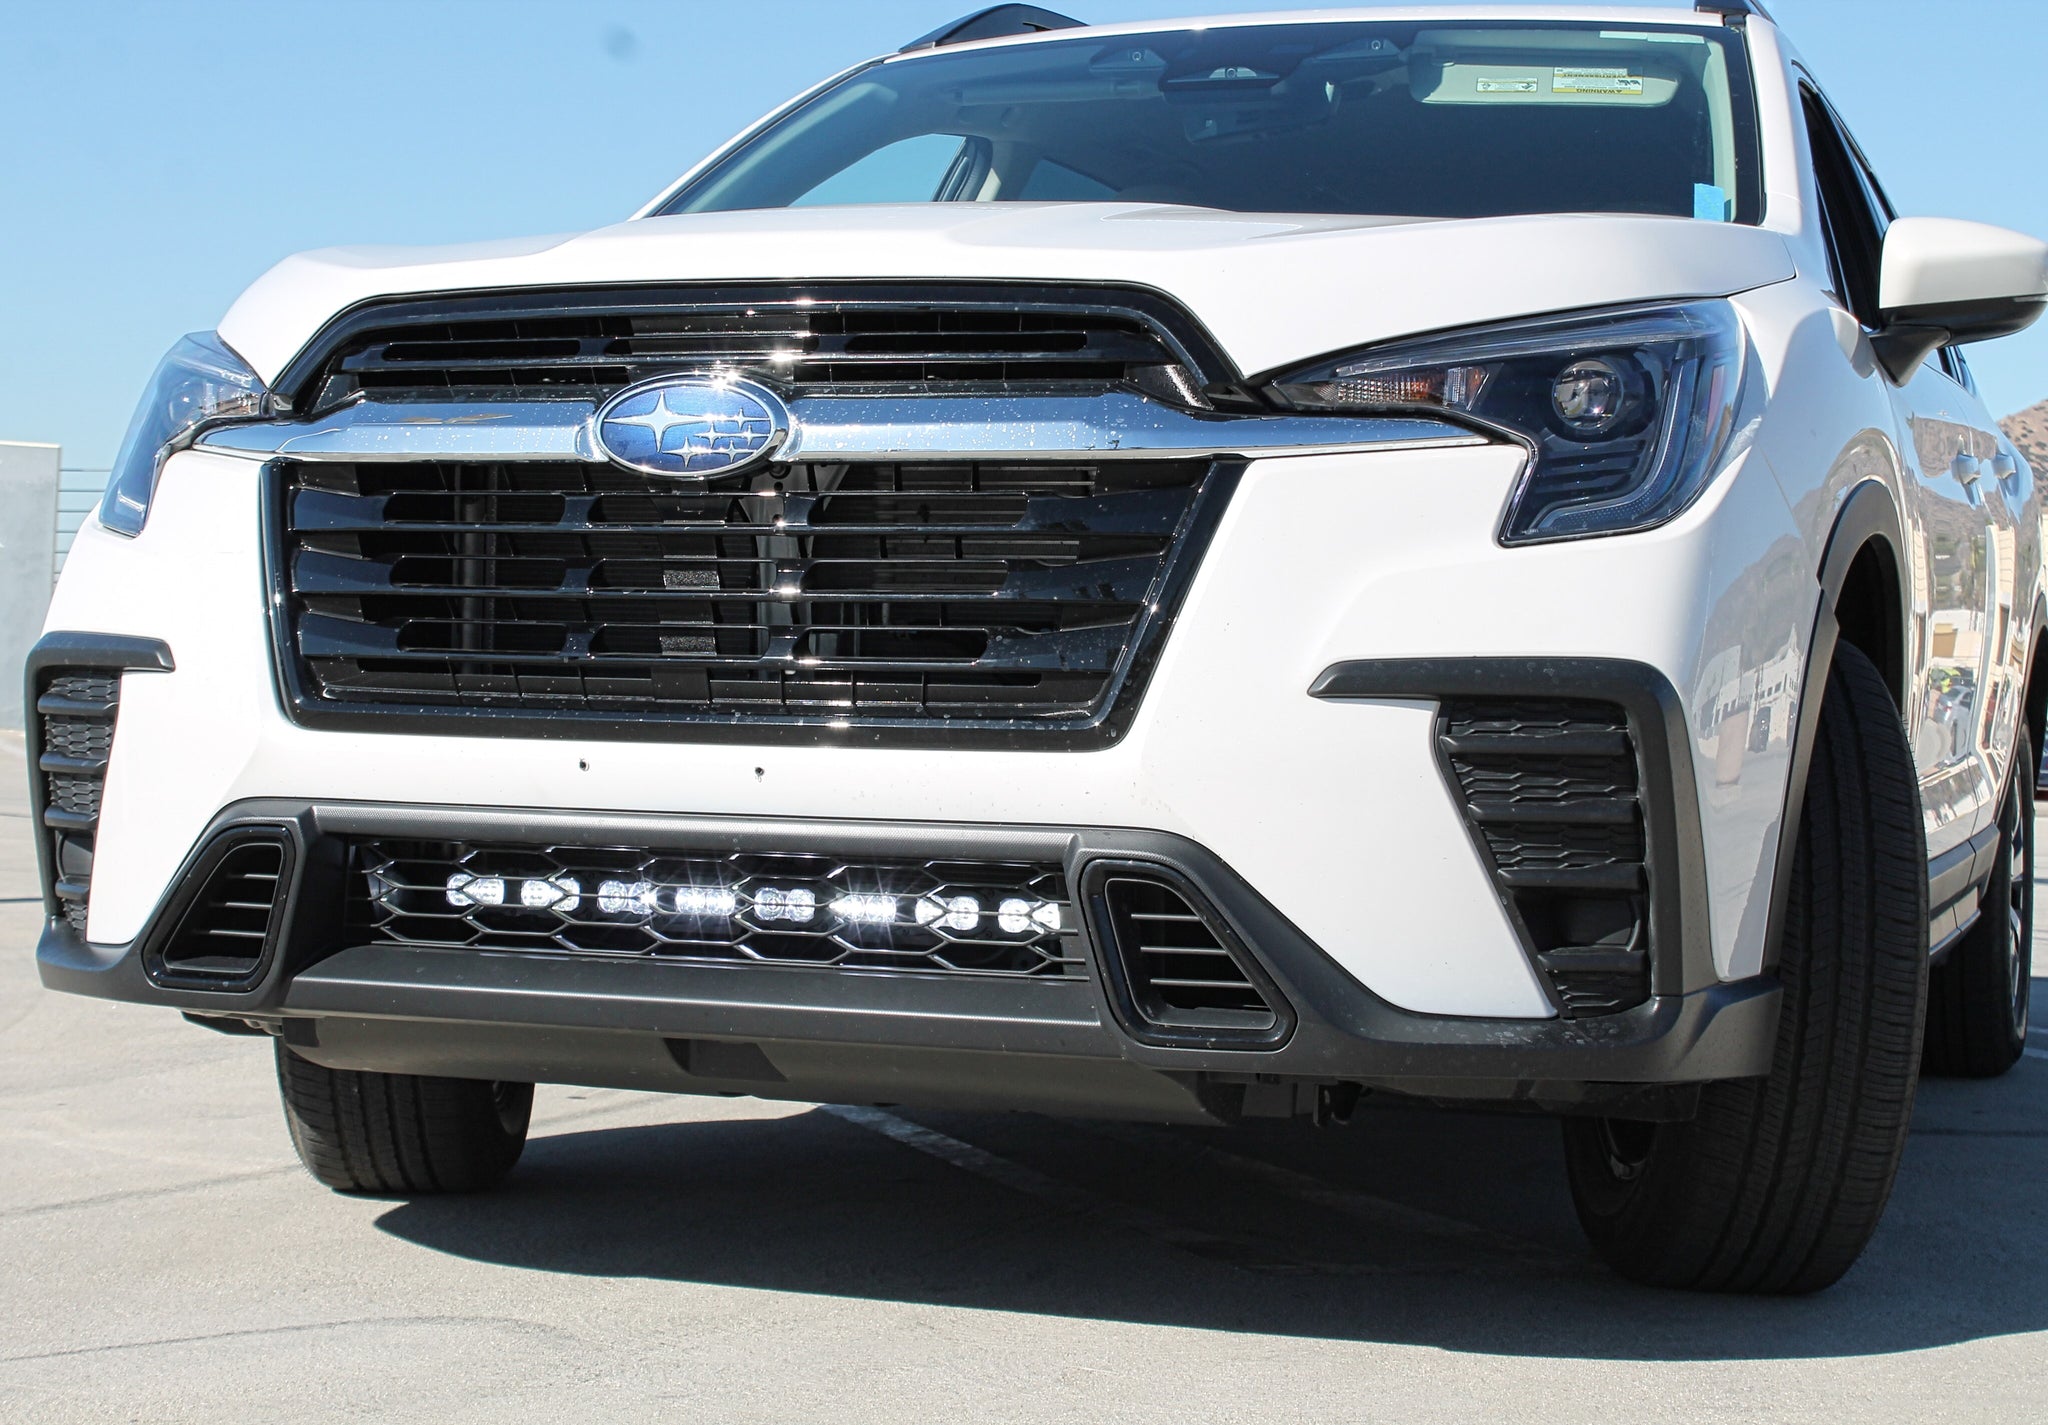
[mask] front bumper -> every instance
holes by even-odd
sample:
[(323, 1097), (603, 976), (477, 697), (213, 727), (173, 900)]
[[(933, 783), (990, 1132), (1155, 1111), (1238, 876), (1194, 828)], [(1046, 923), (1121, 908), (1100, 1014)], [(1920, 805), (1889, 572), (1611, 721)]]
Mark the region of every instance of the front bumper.
[[(1141, 827), (1205, 846), (1378, 1001), (1417, 1014), (1489, 1021), (1546, 1020), (1554, 1011), (1495, 894), (1432, 752), (1435, 708), (1428, 695), (1313, 698), (1308, 689), (1327, 668), (1349, 660), (1488, 655), (1623, 659), (1657, 670), (1690, 709), (1718, 664), (1704, 656), (1702, 604), (1726, 551), (1775, 537), (1785, 512), (1766, 471), (1731, 473), (1684, 521), (1630, 538), (1503, 551), (1491, 531), (1521, 465), (1512, 448), (1484, 446), (1297, 456), (1250, 461), (1210, 545), (1129, 729), (1114, 745), (1087, 752), (616, 740), (577, 735), (505, 737), (452, 718), (432, 733), (308, 728), (287, 718), (280, 703), (266, 612), (257, 461), (196, 449), (167, 461), (147, 529), (128, 541), (89, 521), (74, 544), (48, 627), (160, 639), (175, 652), (175, 671), (126, 675), (95, 860), (89, 939), (106, 945), (133, 942), (163, 902), (180, 867), (220, 809), (258, 798), (457, 807), (511, 801), (545, 810), (912, 823)], [(1689, 917), (1687, 936), (1709, 947), (1706, 970), (1665, 992), (1753, 975), (1762, 961), (1758, 887), (1768, 885), (1787, 756), (1779, 743), (1752, 757), (1735, 784), (1697, 728), (1673, 738), (1672, 757), (1692, 763), (1709, 907)]]
[[(164, 987), (150, 979), (140, 949), (158, 925), (127, 945), (91, 945), (54, 920), (37, 952), (43, 981), (51, 989), (170, 1007), (277, 1032), (300, 1053), (332, 1067), (835, 1101), (904, 1101), (1147, 1117), (1212, 1118), (1313, 1111), (1321, 1094), (1348, 1085), (1438, 1099), (1519, 1102), (1549, 1109), (1657, 1108), (1652, 1087), (1758, 1075), (1769, 1069), (1778, 987), (1765, 978), (1660, 995), (1624, 1014), (1575, 1021), (1454, 1019), (1405, 1012), (1368, 991), (1215, 855), (1183, 837), (1103, 827), (1038, 829), (458, 809), (361, 803), (255, 800), (225, 808), (202, 839), (247, 825), (282, 827), (293, 842), (289, 898), (276, 950), (253, 985), (235, 992)], [(1193, 887), (1228, 925), (1289, 1006), (1293, 1029), (1275, 1048), (1165, 1047), (1140, 1041), (1120, 1020), (1099, 923), (1083, 919), (1080, 973), (1061, 978), (1013, 978), (697, 963), (353, 943), (340, 931), (339, 847), (350, 838), (384, 837), (858, 850), (866, 855), (1059, 861), (1077, 887), (1095, 861), (1158, 866)]]

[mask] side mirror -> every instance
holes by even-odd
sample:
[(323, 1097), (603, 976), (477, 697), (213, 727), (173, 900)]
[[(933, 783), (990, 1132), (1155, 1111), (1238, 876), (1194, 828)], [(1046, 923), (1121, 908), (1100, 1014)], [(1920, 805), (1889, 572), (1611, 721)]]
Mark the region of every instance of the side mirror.
[(1904, 218), (1890, 224), (1882, 249), (1879, 302), (1884, 327), (1872, 340), (1879, 361), (1895, 382), (1903, 383), (1937, 347), (2001, 337), (2023, 330), (2048, 308), (2048, 244), (2024, 234), (1979, 223), (1939, 218)]

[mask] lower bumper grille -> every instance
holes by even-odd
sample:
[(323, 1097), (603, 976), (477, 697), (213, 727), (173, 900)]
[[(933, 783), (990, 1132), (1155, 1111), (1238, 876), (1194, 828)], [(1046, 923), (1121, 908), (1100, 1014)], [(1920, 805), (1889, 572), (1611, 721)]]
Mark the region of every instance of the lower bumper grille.
[(1438, 744), (1511, 920), (1541, 973), (1560, 1015), (1570, 1018), (1616, 1013), (1642, 1003), (1650, 994), (1648, 874), (1637, 756), (1625, 708), (1591, 700), (1459, 697), (1441, 703)]
[(349, 921), (373, 942), (480, 950), (1003, 976), (1064, 977), (1086, 974), (1063, 870), (1056, 864), (888, 860), (837, 857), (376, 839), (353, 844)]
[(1083, 733), (1130, 705), (1229, 480), (1206, 459), (1086, 463), (796, 464), (714, 478), (702, 491), (607, 466), (556, 462), (285, 465), (275, 532), (284, 659), (300, 716), (403, 712), (606, 719), (647, 728), (689, 722), (743, 727), (852, 725)]
[(37, 776), (41, 778), (43, 834), (50, 840), (54, 895), (61, 915), (81, 938), (86, 930), (95, 839), (119, 701), (121, 673), (107, 669), (44, 669), (38, 680), (35, 714), (39, 721)]

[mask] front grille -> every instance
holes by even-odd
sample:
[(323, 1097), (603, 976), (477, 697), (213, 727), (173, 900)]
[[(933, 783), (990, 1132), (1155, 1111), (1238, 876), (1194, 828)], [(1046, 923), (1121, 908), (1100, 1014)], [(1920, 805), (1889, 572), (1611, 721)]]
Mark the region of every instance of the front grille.
[(377, 400), (599, 399), (624, 386), (662, 374), (713, 369), (752, 375), (797, 393), (1052, 392), (1127, 386), (1185, 404), (1202, 404), (1198, 387), (1219, 365), (1199, 332), (1168, 333), (1168, 323), (1191, 326), (1155, 297), (1102, 289), (963, 288), (924, 291), (868, 286), (586, 291), (496, 294), (396, 302), (355, 314), (322, 342), (308, 371), (287, 373), (285, 386), (308, 388), (299, 409), (320, 411), (358, 395)]
[(1100, 867), (1090, 875), (1090, 895), (1101, 937), (1114, 950), (1112, 990), (1127, 1028), (1141, 1041), (1178, 1046), (1225, 1046), (1235, 1043), (1267, 1047), (1284, 1037), (1291, 1025), (1283, 1002), (1216, 915), (1197, 903), (1193, 894), (1144, 867)]
[(1063, 871), (1058, 865), (573, 846), (533, 846), (371, 839), (353, 844), (349, 923), (373, 941), (399, 945), (860, 970), (1066, 978), (1086, 973)]
[(285, 464), (276, 521), (284, 651), (299, 710), (431, 710), (627, 719), (758, 725), (865, 721), (943, 727), (992, 724), (1053, 730), (1093, 727), (1142, 678), (1144, 652), (1163, 630), (1235, 470), (1206, 460), (1036, 463), (798, 464), (714, 478), (703, 492), (607, 466), (560, 462)]
[(119, 701), (120, 673), (106, 670), (56, 668), (40, 673), (35, 714), (38, 720), (38, 770), (43, 834), (49, 838), (52, 891), (59, 912), (72, 930), (82, 937), (86, 929), (95, 839)]
[(1574, 1018), (1618, 1012), (1643, 1002), (1650, 993), (1646, 845), (1635, 747), (1624, 708), (1604, 702), (1565, 699), (1458, 697), (1440, 705), (1439, 746), (1517, 932), (1532, 956), (1561, 1014)]

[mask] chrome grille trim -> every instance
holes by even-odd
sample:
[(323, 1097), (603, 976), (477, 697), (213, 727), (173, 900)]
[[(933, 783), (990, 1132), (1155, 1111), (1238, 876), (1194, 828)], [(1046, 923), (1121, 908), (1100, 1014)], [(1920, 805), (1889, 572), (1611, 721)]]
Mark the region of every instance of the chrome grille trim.
[[(942, 460), (1059, 461), (1081, 455), (1093, 459), (1236, 456), (1250, 458), (1476, 446), (1490, 443), (1485, 437), (1450, 423), (1419, 417), (1228, 414), (1188, 411), (1129, 392), (1113, 391), (1091, 396), (806, 397), (788, 402), (795, 424), (789, 444), (776, 454), (778, 462)], [(286, 457), (297, 461), (542, 460), (606, 463), (595, 436), (595, 402), (567, 400), (493, 403), (360, 402), (307, 422), (261, 423), (214, 428), (196, 443), (202, 449), (259, 458)]]

